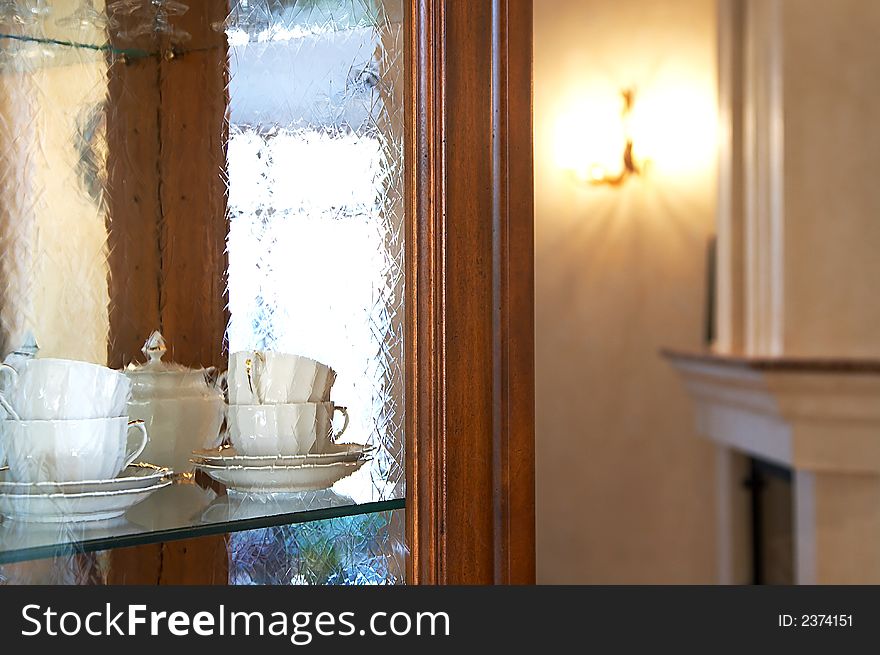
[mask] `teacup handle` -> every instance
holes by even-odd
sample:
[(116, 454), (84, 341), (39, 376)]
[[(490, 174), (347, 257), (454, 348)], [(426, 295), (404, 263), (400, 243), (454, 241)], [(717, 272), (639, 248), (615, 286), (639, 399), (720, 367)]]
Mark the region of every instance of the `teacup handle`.
[(141, 434), (141, 440), (139, 446), (135, 448), (134, 452), (126, 458), (123, 469), (132, 464), (142, 453), (146, 447), (149, 439), (145, 425), (143, 420), (135, 420), (128, 423), (128, 430), (135, 428), (139, 430)]
[(21, 420), (5, 397), (5, 391), (7, 386), (4, 380), (5, 376), (11, 376), (11, 385), (14, 386), (17, 382), (19, 376), (17, 370), (8, 364), (0, 363), (0, 405), (10, 418), (14, 420)]
[(334, 406), (334, 412), (338, 411), (342, 413), (344, 417), (344, 424), (340, 431), (334, 434), (332, 440), (335, 442), (346, 430), (349, 425), (349, 416), (347, 408), (342, 406)]

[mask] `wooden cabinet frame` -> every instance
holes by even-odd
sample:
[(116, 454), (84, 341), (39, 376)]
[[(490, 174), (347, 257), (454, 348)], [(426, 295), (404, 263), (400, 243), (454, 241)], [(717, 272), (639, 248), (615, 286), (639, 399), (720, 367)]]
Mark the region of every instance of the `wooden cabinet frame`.
[(533, 302), (533, 197), (531, 101), (532, 5), (530, 0), (411, 0), (410, 9), (408, 139), (408, 215), (407, 482), (407, 538), (411, 554), (408, 571), (409, 583), (534, 583), (534, 395)]
[[(534, 583), (533, 196), (531, 95), (532, 0), (406, 0), (407, 240), (406, 418), (408, 583)], [(222, 364), (221, 340), (227, 323), (224, 295), (226, 217), (216, 203), (224, 191), (218, 172), (226, 155), (216, 136), (223, 117), (225, 44), (192, 12), (183, 18), (202, 47), (170, 64), (162, 60), (117, 61), (111, 71), (111, 98), (121, 108), (110, 128), (111, 151), (121, 153), (111, 169), (112, 207), (153, 236), (189, 249), (159, 256), (144, 250), (138, 231), (125, 232), (112, 246), (113, 257), (126, 261), (139, 256), (139, 278), (114, 281), (114, 325), (110, 359), (117, 367), (157, 325), (168, 326), (176, 360), (191, 365)], [(114, 581), (136, 583), (203, 583), (223, 580), (225, 564), (222, 538), (206, 538), (114, 552)], [(212, 145), (198, 165), (181, 166), (180, 152), (206, 140)], [(166, 303), (171, 279), (186, 279), (187, 302)], [(156, 171), (135, 169), (131, 155), (147, 148), (159, 165)], [(222, 5), (209, 5), (213, 20), (222, 20)]]

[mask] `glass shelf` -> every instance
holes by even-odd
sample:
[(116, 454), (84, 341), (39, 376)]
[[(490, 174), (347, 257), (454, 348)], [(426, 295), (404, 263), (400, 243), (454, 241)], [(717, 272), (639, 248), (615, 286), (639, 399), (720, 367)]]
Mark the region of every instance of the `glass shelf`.
[(51, 48), (100, 52), (116, 56), (123, 56), (129, 59), (134, 59), (152, 56), (162, 56), (158, 51), (153, 52), (136, 47), (126, 48), (114, 47), (108, 42), (99, 43), (83, 42), (73, 39), (29, 36), (16, 34), (0, 33), (0, 48), (14, 46), (22, 47), (33, 46), (41, 46)]
[(406, 506), (403, 498), (359, 503), (349, 497), (329, 489), (308, 492), (264, 494), (222, 493), (190, 483), (178, 483), (159, 490), (119, 519), (58, 524), (28, 522), (0, 519), (0, 564), (31, 560), (212, 535), (402, 509)]

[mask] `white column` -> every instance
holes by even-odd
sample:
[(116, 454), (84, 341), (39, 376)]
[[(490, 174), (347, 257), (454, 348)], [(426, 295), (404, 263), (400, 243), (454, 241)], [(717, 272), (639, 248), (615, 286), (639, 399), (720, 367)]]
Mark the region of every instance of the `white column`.
[(880, 357), (880, 306), (876, 292), (880, 285), (880, 184), (876, 183), (880, 169), (880, 131), (875, 129), (880, 103), (876, 81), (880, 76), (880, 3), (855, 0), (720, 0), (721, 147), (718, 228), (718, 352), (759, 356), (802, 357)]

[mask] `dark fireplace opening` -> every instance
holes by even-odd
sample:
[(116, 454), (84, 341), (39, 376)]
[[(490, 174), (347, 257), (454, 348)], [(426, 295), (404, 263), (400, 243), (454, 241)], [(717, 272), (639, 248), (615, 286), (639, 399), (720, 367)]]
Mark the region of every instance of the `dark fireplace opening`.
[(794, 508), (792, 478), (792, 471), (785, 467), (755, 458), (749, 458), (749, 475), (742, 482), (750, 494), (750, 508), (752, 583), (756, 585), (794, 585)]

